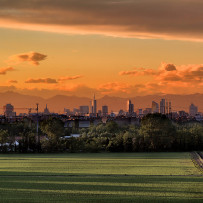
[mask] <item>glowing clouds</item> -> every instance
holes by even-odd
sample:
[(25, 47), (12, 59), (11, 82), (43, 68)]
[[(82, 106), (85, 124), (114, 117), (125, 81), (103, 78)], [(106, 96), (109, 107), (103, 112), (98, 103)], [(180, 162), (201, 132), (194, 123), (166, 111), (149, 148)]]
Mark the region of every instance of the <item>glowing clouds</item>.
[(14, 55), (10, 57), (10, 61), (13, 62), (19, 63), (22, 62), (28, 62), (32, 64), (33, 65), (38, 65), (41, 63), (38, 63), (46, 59), (47, 57), (48, 56), (37, 52), (28, 52), (30, 53), (25, 53)]
[(193, 92), (195, 88), (201, 92), (203, 91), (199, 89), (202, 89), (203, 85), (203, 66), (202, 64), (196, 65), (188, 65), (176, 66), (173, 64), (166, 63), (162, 63), (160, 67), (156, 70), (140, 68), (133, 68), (136, 70), (128, 71), (121, 71), (118, 75), (125, 76), (131, 76), (135, 77), (144, 76), (151, 76), (147, 83), (143, 84), (145, 85), (146, 92), (150, 93), (150, 90), (153, 94), (154, 92), (163, 93), (181, 93), (179, 92), (184, 93), (187, 91)]

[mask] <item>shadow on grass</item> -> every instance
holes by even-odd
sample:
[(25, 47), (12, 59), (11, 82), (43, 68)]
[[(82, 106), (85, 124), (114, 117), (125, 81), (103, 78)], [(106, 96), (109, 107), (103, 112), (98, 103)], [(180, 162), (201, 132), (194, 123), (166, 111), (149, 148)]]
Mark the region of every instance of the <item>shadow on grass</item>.
[(105, 153), (101, 152), (103, 153), (63, 153), (58, 154), (54, 153), (44, 154), (0, 154), (0, 160), (27, 160), (31, 158), (40, 158), (44, 159), (49, 158), (49, 159), (60, 158), (81, 158), (79, 159), (86, 158), (90, 158), (95, 159), (93, 158), (99, 159), (97, 158), (117, 159), (182, 159), (183, 157), (188, 155), (188, 152), (138, 152), (126, 153), (122, 152), (110, 153)]
[[(4, 175), (0, 177), (0, 202), (151, 202), (201, 202), (203, 198), (202, 188), (203, 184), (203, 177), (179, 176), (145, 176), (147, 175), (133, 176), (106, 175), (98, 174), (99, 175), (91, 174), (73, 174), (75, 175), (68, 174), (64, 176), (51, 175), (46, 173), (4, 172)], [(12, 175), (17, 174), (19, 175)]]

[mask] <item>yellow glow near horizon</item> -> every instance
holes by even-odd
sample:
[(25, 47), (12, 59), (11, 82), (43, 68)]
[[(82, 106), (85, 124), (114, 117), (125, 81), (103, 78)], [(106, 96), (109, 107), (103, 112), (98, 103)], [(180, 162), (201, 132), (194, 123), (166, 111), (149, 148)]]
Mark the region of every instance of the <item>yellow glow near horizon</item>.
[[(140, 68), (157, 70), (162, 62), (171, 63), (177, 66), (191, 64), (202, 64), (202, 58), (201, 54), (203, 49), (203, 43), (194, 42), (150, 39), (123, 38), (98, 35), (88, 35), (64, 34), (34, 31), (27, 31), (12, 29), (0, 29), (1, 44), (0, 55), (0, 67), (6, 67), (11, 66), (16, 69), (0, 76), (0, 86), (14, 86), (18, 89), (32, 89), (36, 88), (43, 89), (76, 91), (79, 96), (81, 91), (85, 91), (84, 86), (104, 94), (110, 94), (123, 96), (132, 95), (144, 95), (158, 92), (169, 93), (188, 93), (186, 90), (190, 93), (203, 92), (201, 80), (196, 87), (184, 88), (184, 84), (179, 90), (172, 85), (171, 88), (155, 87), (155, 90), (150, 89), (148, 83), (157, 83), (152, 75), (126, 76), (120, 76), (118, 72), (125, 71), (131, 71), (136, 68)], [(12, 62), (8, 60), (10, 56), (23, 53), (28, 53), (32, 51), (47, 55), (47, 59), (40, 61), (38, 66), (32, 64), (28, 62)], [(44, 79), (48, 78), (55, 79), (58, 83), (25, 83), (29, 78), (34, 79)], [(57, 81), (62, 77), (68, 77), (72, 78), (62, 82)], [(77, 80), (70, 77), (79, 76)]]

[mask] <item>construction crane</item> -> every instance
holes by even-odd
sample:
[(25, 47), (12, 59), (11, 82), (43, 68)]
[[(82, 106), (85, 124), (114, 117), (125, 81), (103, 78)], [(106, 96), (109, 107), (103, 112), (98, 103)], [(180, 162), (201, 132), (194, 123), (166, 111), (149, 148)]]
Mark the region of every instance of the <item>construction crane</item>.
[[(37, 109), (35, 108), (27, 108), (21, 107), (23, 108), (19, 107), (21, 108), (16, 107), (18, 108), (14, 108), (14, 110), (27, 110), (28, 114), (29, 115), (30, 115), (32, 110), (36, 110), (37, 112)], [(4, 108), (0, 108), (0, 109), (4, 110)]]

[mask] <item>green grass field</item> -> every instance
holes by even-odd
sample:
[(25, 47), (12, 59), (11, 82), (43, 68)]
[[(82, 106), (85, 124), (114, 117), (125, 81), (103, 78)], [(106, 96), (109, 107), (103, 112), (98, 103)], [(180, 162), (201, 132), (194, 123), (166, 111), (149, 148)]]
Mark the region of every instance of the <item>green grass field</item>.
[(0, 155), (0, 202), (203, 202), (203, 177), (200, 171), (196, 169), (190, 158), (189, 153), (99, 153), (97, 154), (62, 154), (30, 155)]

